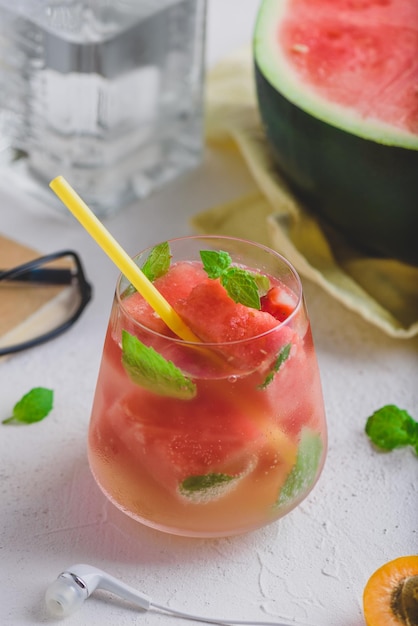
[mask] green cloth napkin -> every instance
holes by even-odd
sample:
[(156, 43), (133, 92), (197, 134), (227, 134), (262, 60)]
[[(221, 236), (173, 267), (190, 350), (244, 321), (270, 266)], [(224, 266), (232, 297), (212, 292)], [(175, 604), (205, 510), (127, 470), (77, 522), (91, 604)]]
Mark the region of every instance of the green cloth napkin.
[(283, 254), (295, 267), (302, 277), (312, 280), (339, 301), (390, 336), (398, 338), (409, 338), (418, 334), (418, 268), (395, 260), (370, 257), (352, 247), (341, 234), (327, 225), (298, 202), (279, 174), (269, 151), (258, 112), (253, 75), (251, 49), (245, 49), (224, 60), (209, 73), (206, 88), (206, 141), (213, 151), (221, 151), (224, 157), (241, 160), (249, 170), (255, 183), (253, 192), (230, 203), (215, 207), (194, 216), (191, 222), (192, 227), (200, 233), (230, 235), (254, 240), (269, 246)]

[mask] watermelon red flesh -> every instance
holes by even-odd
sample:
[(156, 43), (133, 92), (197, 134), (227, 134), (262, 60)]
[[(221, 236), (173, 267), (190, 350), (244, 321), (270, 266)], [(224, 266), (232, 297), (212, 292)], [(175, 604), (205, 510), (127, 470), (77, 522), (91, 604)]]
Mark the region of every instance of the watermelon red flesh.
[(218, 280), (208, 279), (195, 287), (190, 293), (188, 298), (178, 301), (176, 305), (177, 311), (189, 327), (205, 342), (209, 343), (224, 344), (219, 348), (230, 361), (231, 357), (239, 368), (248, 370), (255, 369), (263, 362), (272, 360), (286, 341), (290, 341), (292, 334), (290, 330), (285, 329), (274, 330), (278, 325), (278, 320), (268, 312), (247, 307), (232, 300)]
[(219, 343), (239, 341), (255, 337), (268, 331), (277, 326), (277, 320), (268, 313), (251, 308), (235, 302), (230, 298), (225, 289), (218, 280), (207, 280), (194, 287), (187, 298), (177, 301), (177, 311), (181, 316), (205, 342)]
[[(203, 280), (207, 280), (207, 275), (203, 268), (195, 264), (185, 262), (172, 265), (166, 274), (155, 280), (155, 286), (170, 304), (176, 309), (176, 304), (179, 299), (187, 298), (190, 292), (197, 284)], [(166, 325), (139, 293), (135, 293), (124, 301), (123, 305), (128, 314), (132, 316), (135, 320), (140, 321), (142, 325), (158, 333), (168, 335), (173, 335)]]
[(122, 415), (126, 424), (118, 424), (118, 436), (127, 443), (127, 447), (139, 466), (147, 467), (157, 481), (167, 488), (176, 487), (180, 481), (190, 476), (218, 472), (236, 475), (248, 470), (253, 453), (266, 439), (254, 420), (245, 417), (240, 409), (222, 397), (218, 385), (206, 388), (203, 382), (199, 392), (199, 397), (188, 402), (176, 401), (166, 399), (154, 394), (141, 395), (136, 392), (124, 399), (122, 407), (118, 405), (114, 407), (114, 416), (119, 421)]
[(267, 312), (279, 321), (283, 321), (288, 318), (295, 309), (297, 304), (296, 297), (293, 293), (283, 287), (275, 286), (270, 288), (266, 295), (261, 298), (261, 310)]
[(341, 0), (292, 0), (292, 11), (282, 22), (278, 31), (278, 40), (289, 62), (303, 82), (310, 85), (330, 102), (354, 108), (357, 114), (364, 118), (374, 118), (418, 135), (418, 3), (410, 0)]
[[(236, 342), (242, 343), (222, 346), (221, 351), (229, 358), (238, 359), (239, 371), (255, 369), (263, 362), (272, 360), (284, 343), (291, 340), (292, 334), (288, 329), (282, 329), (278, 332), (268, 333), (284, 319), (283, 310), (274, 309), (278, 317), (274, 317), (273, 310), (258, 311), (233, 301), (219, 281), (210, 279), (200, 265), (183, 262), (173, 264), (165, 275), (155, 281), (155, 285), (191, 329), (203, 342), (221, 344)], [(135, 293), (124, 301), (124, 309), (143, 325), (161, 334), (169, 335), (173, 334), (139, 294)], [(135, 334), (135, 328), (126, 323), (125, 329)], [(269, 334), (259, 339), (251, 339), (266, 333)], [(151, 344), (159, 351), (158, 341)], [(174, 353), (170, 358), (174, 359)]]

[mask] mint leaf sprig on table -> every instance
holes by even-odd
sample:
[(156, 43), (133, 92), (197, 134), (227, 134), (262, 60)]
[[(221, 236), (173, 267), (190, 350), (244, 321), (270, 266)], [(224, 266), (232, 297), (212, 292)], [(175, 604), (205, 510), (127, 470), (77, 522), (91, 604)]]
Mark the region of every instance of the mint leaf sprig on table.
[(22, 423), (29, 424), (37, 422), (42, 420), (49, 414), (53, 407), (53, 391), (42, 387), (36, 387), (31, 390), (21, 398), (21, 400), (15, 404), (12, 412), (12, 416), (3, 420), (2, 424)]
[(236, 302), (255, 309), (260, 310), (261, 306), (260, 296), (265, 295), (270, 287), (270, 281), (266, 276), (237, 267), (232, 265), (232, 260), (230, 256), (227, 252), (223, 251), (201, 250), (200, 254), (204, 269), (211, 279), (219, 279), (230, 297)]
[(418, 424), (407, 411), (399, 408), (395, 405), (387, 405), (374, 412), (367, 420), (365, 428), (366, 433), (374, 445), (381, 450), (390, 451), (401, 447), (412, 446), (418, 456)]

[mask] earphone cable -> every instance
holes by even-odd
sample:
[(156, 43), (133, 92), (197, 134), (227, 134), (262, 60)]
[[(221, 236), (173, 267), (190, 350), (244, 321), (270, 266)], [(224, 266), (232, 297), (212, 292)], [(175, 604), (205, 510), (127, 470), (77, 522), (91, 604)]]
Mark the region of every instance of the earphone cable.
[(150, 609), (154, 609), (160, 612), (168, 613), (170, 614), (184, 619), (197, 621), (209, 624), (213, 624), (223, 626), (313, 626), (308, 624), (298, 624), (294, 622), (291, 624), (288, 622), (253, 621), (219, 618), (204, 617), (187, 613), (174, 609), (152, 602), (150, 604)]

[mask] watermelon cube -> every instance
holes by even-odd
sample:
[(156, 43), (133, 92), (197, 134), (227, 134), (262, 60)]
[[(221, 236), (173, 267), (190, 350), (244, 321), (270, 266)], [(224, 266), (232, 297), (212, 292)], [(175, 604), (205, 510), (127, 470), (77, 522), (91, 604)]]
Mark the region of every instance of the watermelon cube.
[(279, 328), (278, 320), (268, 312), (257, 310), (235, 302), (230, 298), (225, 289), (218, 280), (207, 279), (194, 287), (186, 298), (178, 300), (176, 304), (177, 311), (184, 321), (203, 342), (216, 343), (220, 351), (241, 371), (251, 371), (260, 366), (263, 362), (272, 360), (282, 345), (289, 340), (289, 330)]

